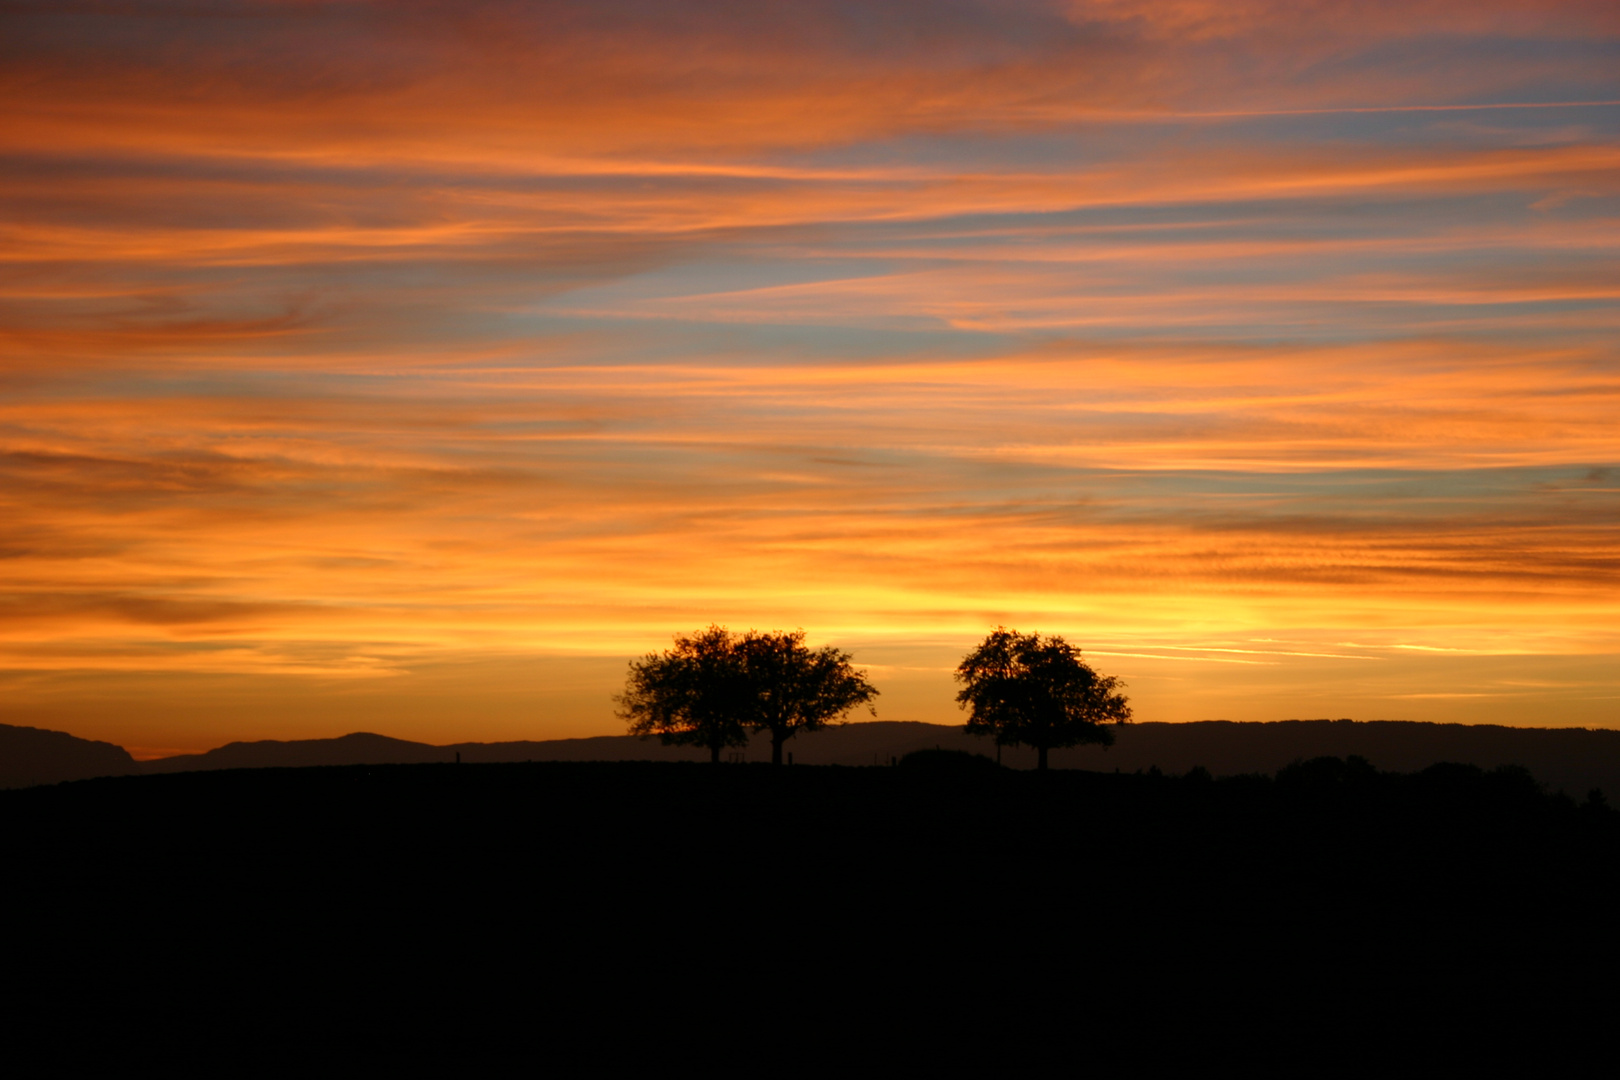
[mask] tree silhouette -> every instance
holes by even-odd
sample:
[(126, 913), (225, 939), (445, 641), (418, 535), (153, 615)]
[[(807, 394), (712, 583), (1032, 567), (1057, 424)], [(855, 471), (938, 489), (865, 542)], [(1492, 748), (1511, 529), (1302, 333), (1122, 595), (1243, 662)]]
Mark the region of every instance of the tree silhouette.
[(676, 635), (675, 648), (631, 662), (625, 692), (615, 697), (619, 716), (629, 722), (631, 735), (658, 735), (665, 744), (707, 746), (715, 763), (724, 747), (747, 745), (747, 731), (771, 733), (772, 764), (781, 764), (783, 743), (801, 731), (815, 731), (836, 722), (853, 708), (869, 704), (878, 692), (850, 663), (851, 656), (828, 645), (814, 651), (804, 644), (805, 631), (735, 634), (716, 624), (690, 635)]
[(624, 692), (614, 698), (619, 716), (629, 722), (629, 733), (644, 737), (656, 734), (665, 745), (689, 745), (709, 748), (712, 762), (719, 763), (721, 751), (728, 746), (746, 746), (748, 739), (742, 720), (750, 713), (752, 690), (746, 677), (733, 635), (723, 627), (715, 625), (689, 635), (675, 635), (675, 648), (631, 662)]
[(763, 633), (751, 630), (736, 641), (735, 648), (751, 690), (751, 709), (744, 722), (752, 731), (771, 733), (773, 765), (781, 765), (783, 743), (801, 731), (815, 731), (837, 722), (852, 709), (864, 705), (875, 715), (871, 702), (879, 692), (852, 666), (851, 656), (829, 645), (813, 650), (804, 645), (805, 631)]
[(1024, 635), (1000, 626), (960, 662), (954, 677), (965, 686), (956, 696), (961, 707), (972, 709), (966, 729), (969, 734), (993, 736), (998, 745), (1027, 745), (1037, 749), (1039, 770), (1048, 769), (1048, 750), (1090, 743), (1111, 745), (1114, 737), (1110, 726), (1131, 720), (1128, 699), (1116, 690), (1123, 685), (1115, 676), (1101, 676), (1081, 659), (1080, 650), (1056, 635), (1044, 638), (1038, 633)]

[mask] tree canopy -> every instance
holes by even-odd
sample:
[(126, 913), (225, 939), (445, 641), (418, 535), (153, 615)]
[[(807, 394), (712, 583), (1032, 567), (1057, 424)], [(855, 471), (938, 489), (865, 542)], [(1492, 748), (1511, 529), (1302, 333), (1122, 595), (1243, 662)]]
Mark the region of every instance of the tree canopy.
[(871, 702), (879, 693), (851, 664), (852, 656), (828, 645), (814, 650), (805, 645), (805, 631), (763, 633), (751, 630), (738, 639), (735, 647), (752, 690), (752, 711), (745, 721), (750, 730), (771, 733), (773, 764), (781, 764), (783, 743), (801, 731), (815, 731), (837, 722), (852, 709), (863, 705), (875, 715)]
[(624, 692), (615, 697), (618, 715), (629, 723), (630, 734), (644, 736), (657, 735), (664, 744), (700, 746), (710, 749), (712, 761), (717, 762), (724, 747), (747, 745), (748, 735), (743, 722), (749, 711), (751, 690), (736, 651), (733, 635), (723, 627), (713, 625), (689, 635), (676, 634), (673, 649), (649, 654), (631, 663)]
[(1081, 650), (1055, 635), (1023, 634), (1000, 626), (963, 659), (954, 676), (964, 686), (957, 696), (958, 705), (971, 710), (966, 729), (970, 734), (993, 736), (998, 745), (1027, 745), (1037, 750), (1039, 769), (1048, 768), (1048, 750), (1084, 744), (1112, 745), (1114, 725), (1131, 721), (1128, 699), (1116, 691), (1124, 685), (1115, 677), (1100, 675), (1081, 659)]
[(631, 662), (625, 691), (616, 697), (619, 716), (628, 721), (632, 735), (657, 735), (667, 744), (706, 746), (717, 763), (724, 747), (746, 745), (748, 732), (770, 732), (773, 764), (781, 764), (784, 742), (801, 731), (814, 731), (837, 722), (852, 709), (864, 705), (869, 709), (878, 692), (851, 663), (851, 656), (829, 645), (814, 650), (805, 645), (805, 631), (733, 633), (717, 624), (689, 635), (676, 635), (675, 648)]

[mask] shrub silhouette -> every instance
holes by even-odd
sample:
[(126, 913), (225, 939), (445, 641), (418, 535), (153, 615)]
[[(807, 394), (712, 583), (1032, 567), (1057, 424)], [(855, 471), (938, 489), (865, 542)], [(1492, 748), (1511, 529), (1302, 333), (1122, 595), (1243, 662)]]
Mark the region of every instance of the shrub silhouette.
[(1368, 784), (1376, 781), (1380, 774), (1366, 759), (1358, 755), (1352, 755), (1345, 759), (1329, 756), (1294, 762), (1278, 771), (1276, 781), (1285, 786), (1320, 788)]
[(967, 751), (933, 748), (916, 750), (908, 753), (899, 759), (898, 765), (902, 767), (948, 772), (985, 773), (998, 771), (1003, 767), (987, 756)]

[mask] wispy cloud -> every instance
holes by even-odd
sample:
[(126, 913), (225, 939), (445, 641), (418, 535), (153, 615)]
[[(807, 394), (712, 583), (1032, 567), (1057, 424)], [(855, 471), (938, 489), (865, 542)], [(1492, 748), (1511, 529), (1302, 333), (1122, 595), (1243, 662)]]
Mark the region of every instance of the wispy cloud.
[[(430, 737), (487, 684), (517, 691), (534, 657), (573, 656), (546, 730), (603, 730), (618, 659), (714, 618), (878, 643), (877, 669), (933, 681), (918, 699), (949, 709), (944, 653), (1001, 620), (1058, 630), (1144, 671), (1144, 711), (1195, 719), (1171, 692), (1187, 666), (1229, 673), (1257, 718), (1311, 678), (1348, 696), (1442, 710), (1488, 658), (1613, 657), (1617, 643), (1620, 371), (1620, 18), (1613, 4), (1058, 2), (675, 4), (10, 4), (0, 58), (0, 659), (21, 705), (103, 717), (101, 686), (158, 711), (215, 677), (197, 701), (298, 700), (305, 716), (346, 716), (285, 687), (318, 684), (332, 701), (390, 703)], [(202, 728), (121, 737), (156, 746), (205, 739)]]

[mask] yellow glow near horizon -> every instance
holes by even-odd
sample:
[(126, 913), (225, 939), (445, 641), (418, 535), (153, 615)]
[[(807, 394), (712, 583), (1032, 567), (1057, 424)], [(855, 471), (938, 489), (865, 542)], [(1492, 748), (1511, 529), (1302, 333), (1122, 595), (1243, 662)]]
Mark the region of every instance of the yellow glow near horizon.
[(113, 10), (8, 13), (0, 178), (0, 718), (166, 750), (369, 727), (436, 741), (617, 731), (609, 700), (627, 659), (704, 623), (810, 630), (881, 674), (880, 717), (953, 722), (952, 659), (997, 622), (1065, 635), (1129, 680), (1143, 719), (1317, 715), (1620, 724), (1620, 13), (1610, 4), (1045, 2), (899, 6), (876, 22), (833, 0), (741, 12), (611, 2), (539, 5), (250, 5), (252, 20), (136, 3)]

